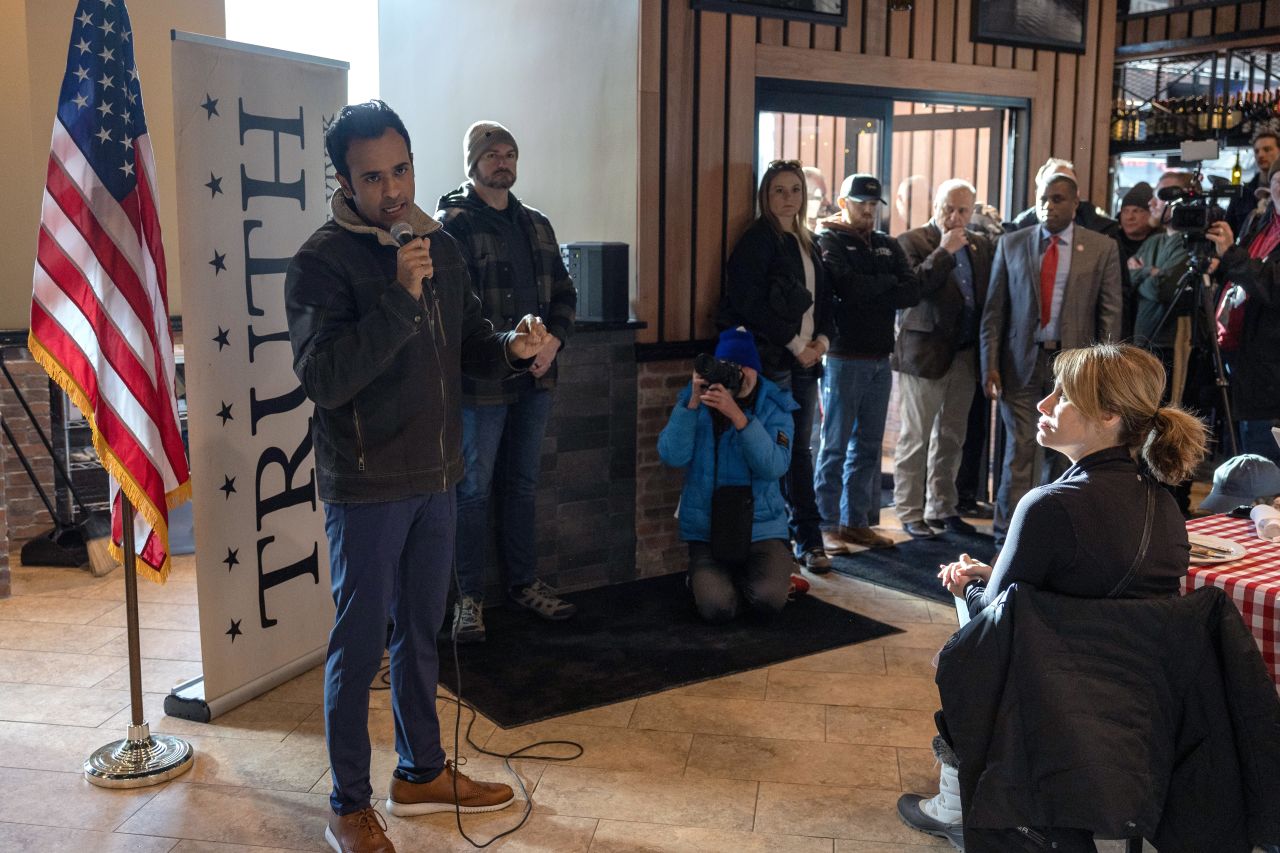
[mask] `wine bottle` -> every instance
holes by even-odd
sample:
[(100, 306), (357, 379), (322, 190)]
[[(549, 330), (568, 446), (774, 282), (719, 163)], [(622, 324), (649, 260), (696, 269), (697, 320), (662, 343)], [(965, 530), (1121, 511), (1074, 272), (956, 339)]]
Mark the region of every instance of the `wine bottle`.
[(1240, 186), (1242, 179), (1242, 169), (1240, 159), (1240, 152), (1237, 148), (1235, 161), (1231, 171), (1231, 184), (1234, 186)]

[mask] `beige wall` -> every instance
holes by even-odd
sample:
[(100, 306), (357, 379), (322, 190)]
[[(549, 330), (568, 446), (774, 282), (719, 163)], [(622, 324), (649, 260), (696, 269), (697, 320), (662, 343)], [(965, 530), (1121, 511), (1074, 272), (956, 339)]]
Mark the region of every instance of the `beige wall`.
[(631, 245), (631, 279), (635, 281), (637, 149), (637, 58), (639, 10), (638, 0), (537, 0), (533, 2), (421, 2), (417, 0), (380, 0), (380, 95), (402, 116), (414, 144), (417, 204), (432, 213), (439, 197), (463, 183), (462, 138), (467, 127), (479, 118), (499, 121), (511, 130), (521, 149), (516, 195), (548, 216), (560, 241), (619, 241)]
[[(0, 51), (0, 96), (0, 149), (8, 154), (6, 168), (0, 170), (0, 189), (6, 202), (0, 208), (0, 330), (27, 328), (40, 203), (56, 101), (65, 65), (76, 0), (0, 0), (0, 18), (6, 22), (6, 32), (25, 34), (25, 38), (6, 39), (5, 50)], [(223, 0), (129, 0), (128, 6), (135, 37), (135, 56), (142, 82), (147, 121), (156, 156), (162, 224), (168, 260), (170, 305), (173, 315), (181, 312), (180, 283), (177, 276), (178, 256), (172, 96), (170, 68), (170, 29), (176, 29), (218, 36), (226, 33)]]

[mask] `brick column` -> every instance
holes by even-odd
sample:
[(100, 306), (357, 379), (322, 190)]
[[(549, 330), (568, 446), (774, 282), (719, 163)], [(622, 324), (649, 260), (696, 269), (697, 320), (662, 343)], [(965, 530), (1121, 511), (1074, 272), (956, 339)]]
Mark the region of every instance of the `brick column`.
[(663, 465), (658, 455), (657, 446), (658, 437), (668, 419), (679, 390), (690, 380), (692, 359), (684, 358), (678, 360), (645, 362), (638, 365), (638, 389), (636, 435), (636, 502), (637, 572), (642, 578), (686, 570), (688, 550), (678, 537), (678, 523), (675, 516), (683, 481), (683, 471)]
[[(4, 472), (6, 505), (7, 539), (15, 544), (40, 534), (52, 526), (52, 520), (16, 456), (4, 438), (6, 454)], [(13, 392), (0, 376), (0, 414), (8, 425), (50, 499), (55, 500), (53, 463)], [(25, 348), (12, 347), (4, 350), (3, 355), (5, 362), (47, 435), (51, 435), (49, 378), (43, 369), (33, 361)]]

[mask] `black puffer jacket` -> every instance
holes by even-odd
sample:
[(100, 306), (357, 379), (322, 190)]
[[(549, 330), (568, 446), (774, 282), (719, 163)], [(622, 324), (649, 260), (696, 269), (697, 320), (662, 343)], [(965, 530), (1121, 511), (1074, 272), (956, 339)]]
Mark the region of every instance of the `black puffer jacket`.
[(514, 333), (497, 333), (483, 317), (457, 243), (418, 207), (408, 217), (416, 235), (429, 235), (434, 274), (419, 302), (395, 281), (398, 247), (387, 231), (367, 225), (339, 192), (332, 201), (333, 219), (318, 229), (291, 260), (285, 279), (286, 310), (296, 373), (306, 394), (316, 405), (312, 428), (320, 499), (331, 502), (383, 502), (449, 489), (462, 476), (460, 396), (460, 370), (498, 379), (529, 361), (508, 362), (505, 345)]
[(715, 319), (720, 329), (742, 326), (753, 333), (764, 369), (771, 374), (791, 369), (796, 360), (786, 345), (800, 333), (805, 312), (813, 308), (814, 336), (834, 337), (829, 286), (816, 245), (810, 251), (815, 277), (815, 293), (811, 295), (806, 286), (800, 243), (793, 237), (777, 232), (765, 219), (759, 218), (742, 234), (725, 267), (725, 294)]
[(957, 753), (968, 852), (984, 853), (983, 839), (969, 830), (1031, 826), (1084, 829), (1106, 838), (1146, 837), (1163, 853), (1248, 853), (1254, 844), (1280, 842), (1280, 703), (1254, 640), (1225, 593), (1211, 586), (1184, 597), (1153, 599), (1079, 599), (1045, 593), (1016, 584), (951, 638), (940, 654), (936, 678), (943, 705), (944, 734)]
[(887, 234), (874, 230), (864, 237), (849, 230), (828, 227), (819, 233), (818, 239), (824, 265), (831, 282), (834, 314), (837, 335), (831, 346), (831, 354), (838, 357), (888, 358), (894, 347), (897, 310), (915, 306), (921, 299), (920, 282), (899, 243)]

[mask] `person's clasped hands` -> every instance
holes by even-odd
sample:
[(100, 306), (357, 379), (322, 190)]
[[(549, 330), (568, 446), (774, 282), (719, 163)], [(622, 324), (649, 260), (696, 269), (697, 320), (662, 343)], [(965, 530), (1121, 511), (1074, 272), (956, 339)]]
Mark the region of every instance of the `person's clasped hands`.
[(965, 553), (960, 555), (959, 560), (948, 564), (940, 564), (940, 570), (937, 576), (952, 595), (958, 598), (963, 598), (966, 586), (973, 580), (989, 581), (993, 568)]

